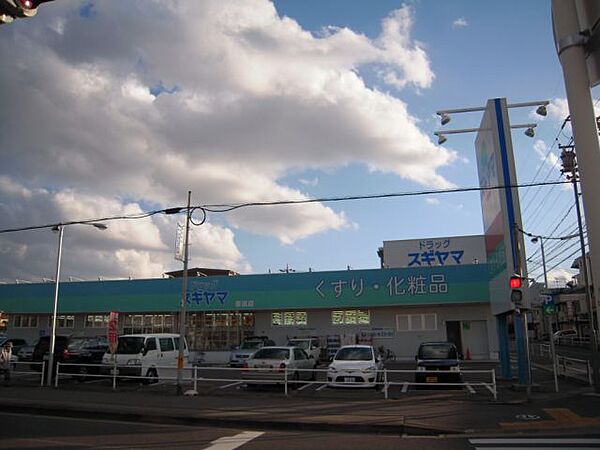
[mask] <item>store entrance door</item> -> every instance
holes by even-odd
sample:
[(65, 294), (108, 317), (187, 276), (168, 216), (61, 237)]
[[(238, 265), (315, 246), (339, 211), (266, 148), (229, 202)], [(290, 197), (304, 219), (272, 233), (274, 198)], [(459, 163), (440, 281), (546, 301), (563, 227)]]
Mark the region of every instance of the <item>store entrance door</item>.
[(446, 331), (447, 341), (453, 343), (456, 347), (458, 351), (462, 354), (463, 351), (462, 348), (461, 321), (446, 321)]

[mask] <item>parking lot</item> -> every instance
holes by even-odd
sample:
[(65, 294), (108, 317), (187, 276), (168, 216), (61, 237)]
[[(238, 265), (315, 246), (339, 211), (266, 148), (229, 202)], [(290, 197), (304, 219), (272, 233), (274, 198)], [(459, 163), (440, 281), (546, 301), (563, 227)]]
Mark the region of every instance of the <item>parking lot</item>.
[[(447, 385), (443, 383), (429, 383), (420, 385), (415, 383), (415, 364), (411, 362), (394, 362), (390, 361), (385, 364), (381, 383), (375, 388), (366, 388), (350, 382), (343, 387), (329, 387), (327, 379), (327, 363), (321, 364), (316, 368), (314, 380), (291, 382), (291, 375), (287, 381), (284, 374), (273, 372), (274, 378), (267, 377), (259, 383), (245, 378), (244, 369), (221, 366), (202, 366), (186, 367), (183, 372), (182, 383), (183, 391), (195, 395), (250, 396), (287, 396), (328, 399), (337, 398), (344, 401), (382, 399), (392, 399), (412, 395), (420, 396), (442, 391), (456, 395), (476, 399), (480, 398), (486, 401), (494, 398), (495, 386), (495, 378), (493, 372), (497, 365), (490, 362), (466, 362), (462, 369), (463, 383), (459, 385)], [(160, 376), (158, 382), (149, 382), (144, 377), (104, 376), (90, 374), (85, 377), (64, 373), (65, 365), (59, 365), (59, 377), (53, 381), (56, 388), (66, 387), (70, 389), (100, 391), (106, 390), (127, 391), (146, 391), (154, 393), (175, 393), (177, 374), (174, 368), (159, 370)], [(41, 373), (32, 370), (30, 364), (19, 363), (13, 372), (12, 383), (18, 385), (43, 386)]]

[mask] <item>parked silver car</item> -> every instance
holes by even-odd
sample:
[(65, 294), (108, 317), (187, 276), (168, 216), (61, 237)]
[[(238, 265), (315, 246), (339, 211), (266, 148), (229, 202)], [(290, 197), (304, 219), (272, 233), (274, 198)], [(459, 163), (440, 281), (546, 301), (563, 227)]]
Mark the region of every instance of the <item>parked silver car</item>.
[(275, 342), (265, 336), (258, 336), (245, 339), (241, 346), (230, 353), (229, 363), (230, 367), (242, 367), (243, 365), (248, 359), (253, 354), (258, 350), (266, 346), (276, 346)]
[(283, 383), (286, 379), (296, 387), (299, 380), (314, 380), (316, 376), (315, 370), (316, 362), (302, 349), (295, 347), (264, 347), (252, 355), (244, 364), (243, 378), (251, 383), (272, 384)]

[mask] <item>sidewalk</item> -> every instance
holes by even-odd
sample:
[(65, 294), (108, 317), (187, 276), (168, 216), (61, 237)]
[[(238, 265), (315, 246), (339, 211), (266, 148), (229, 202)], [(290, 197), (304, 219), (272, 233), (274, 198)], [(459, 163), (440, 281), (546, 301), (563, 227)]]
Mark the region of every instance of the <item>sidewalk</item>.
[(286, 397), (280, 392), (242, 391), (235, 395), (220, 395), (216, 393), (197, 396), (176, 396), (174, 385), (159, 385), (141, 390), (114, 391), (91, 385), (64, 385), (58, 388), (22, 386), (0, 387), (0, 406), (4, 411), (146, 422), (260, 429), (293, 430), (304, 429), (318, 431), (384, 433), (391, 434), (432, 435), (444, 434), (493, 435), (521, 432), (525, 429), (543, 432), (600, 432), (600, 396), (591, 395), (592, 389), (563, 382), (564, 391), (558, 394), (546, 392), (533, 393), (528, 403), (524, 392), (511, 390), (511, 383), (502, 383), (498, 402), (488, 397), (472, 396), (465, 392), (431, 391), (413, 392), (386, 400), (380, 396), (359, 400), (353, 399), (353, 390), (345, 390), (342, 398), (305, 397), (298, 392)]

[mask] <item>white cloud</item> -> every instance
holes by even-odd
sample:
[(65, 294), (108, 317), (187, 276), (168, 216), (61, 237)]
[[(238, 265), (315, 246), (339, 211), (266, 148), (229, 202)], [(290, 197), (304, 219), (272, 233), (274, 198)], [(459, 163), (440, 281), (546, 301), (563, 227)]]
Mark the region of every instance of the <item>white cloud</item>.
[(560, 171), (560, 165), (558, 165), (558, 156), (552, 152), (549, 152), (546, 143), (542, 140), (538, 139), (533, 143), (533, 148), (535, 152), (539, 157), (542, 162), (545, 163), (552, 168), (557, 166)]
[(576, 271), (570, 271), (567, 269), (560, 268), (556, 268), (547, 273), (548, 283), (549, 287), (564, 287), (567, 282), (571, 281)]
[[(15, 209), (0, 221), (0, 227), (50, 222), (62, 217), (70, 219), (144, 209), (141, 205), (181, 205), (187, 189), (201, 195), (201, 203), (225, 203), (306, 198), (303, 193), (278, 181), (297, 170), (325, 171), (355, 163), (375, 172), (389, 173), (430, 187), (453, 187), (438, 171), (458, 158), (455, 152), (437, 146), (418, 126), (417, 120), (399, 98), (367, 87), (359, 74), (362, 67), (377, 66), (385, 82), (397, 88), (428, 88), (435, 78), (424, 45), (411, 37), (416, 11), (406, 5), (383, 18), (381, 34), (373, 39), (347, 28), (331, 28), (321, 36), (312, 35), (291, 18), (280, 17), (270, 0), (231, 0), (156, 2), (133, 0), (126, 2), (95, 2), (92, 18), (79, 15), (80, 2), (64, 1), (44, 10), (44, 19), (6, 29), (11, 39), (0, 39), (0, 83), (6, 108), (0, 108), (1, 203)], [(110, 224), (110, 255), (98, 248), (93, 260), (72, 269), (87, 268), (90, 272), (153, 273), (168, 265), (166, 226), (156, 219), (132, 224)], [(323, 232), (355, 227), (344, 213), (323, 205), (310, 205), (242, 211), (225, 216), (229, 226), (275, 237), (286, 244)], [(225, 244), (222, 257), (212, 254), (211, 265), (232, 264), (243, 270), (250, 269), (225, 225), (214, 230)], [(37, 210), (24, 210), (11, 196), (11, 188), (27, 193)], [(5, 247), (32, 247), (26, 239), (3, 236)], [(96, 240), (103, 239), (93, 230), (70, 231)], [(34, 263), (31, 269), (20, 266), (33, 274), (43, 270)]]
[(318, 185), (319, 181), (318, 177), (316, 177), (312, 179), (308, 179), (302, 178), (298, 180), (301, 184), (308, 186), (313, 186), (313, 187)]
[[(64, 277), (73, 276), (81, 278), (88, 278), (102, 275), (111, 277), (130, 276), (137, 278), (158, 277), (178, 264), (174, 259), (174, 249), (176, 216), (160, 216), (138, 220), (106, 221), (107, 229), (102, 231), (87, 225), (71, 225), (64, 227), (62, 271)], [(88, 194), (78, 194), (70, 189), (53, 192), (41, 189), (31, 190), (0, 176), (0, 211), (3, 227), (17, 228), (31, 224), (62, 223), (74, 218), (83, 219), (138, 214), (142, 212), (139, 204)], [(42, 277), (50, 278), (54, 276), (56, 255), (58, 242), (56, 236), (48, 228), (40, 230), (5, 234), (0, 235), (0, 273), (3, 279), (26, 279), (40, 281)], [(190, 241), (195, 253), (203, 256), (198, 262), (206, 261), (217, 267), (224, 267), (243, 272), (251, 271), (250, 266), (236, 247), (231, 231), (215, 225), (206, 224), (200, 228), (193, 228)]]
[(434, 197), (426, 197), (425, 200), (426, 203), (432, 205), (438, 205), (441, 203), (440, 200)]
[(453, 28), (463, 28), (468, 26), (468, 24), (467, 20), (463, 17), (460, 17), (455, 20), (454, 19), (453, 25), (452, 23)]

